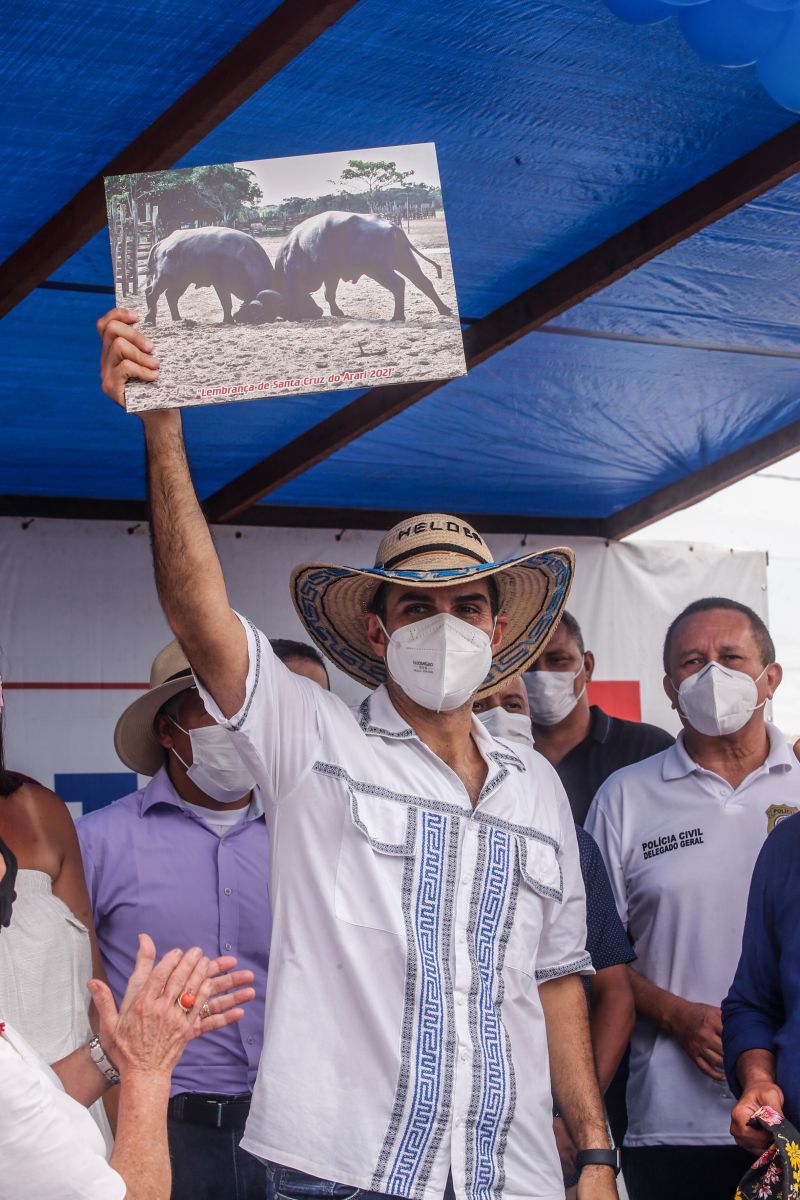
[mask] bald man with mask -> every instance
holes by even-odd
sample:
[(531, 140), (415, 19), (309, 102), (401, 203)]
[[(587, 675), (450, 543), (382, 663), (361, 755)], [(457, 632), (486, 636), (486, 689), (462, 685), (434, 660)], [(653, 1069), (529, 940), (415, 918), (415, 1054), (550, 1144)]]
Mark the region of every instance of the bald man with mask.
[(779, 816), (800, 808), (800, 769), (780, 730), (765, 719), (765, 705), (780, 684), (782, 674), (768, 629), (757, 613), (737, 601), (715, 596), (691, 603), (670, 625), (664, 643), (664, 687), (684, 726), (673, 748), (614, 774), (599, 791), (585, 823), (602, 850), (619, 910), (638, 957), (631, 975), (639, 1020), (633, 1037), (628, 1095), (629, 1126), (622, 1149), (625, 1175), (631, 1200), (663, 1200), (674, 1195), (678, 1179), (682, 1200), (729, 1200), (750, 1160), (731, 1140), (729, 1124), (733, 1100), (723, 1073), (720, 1005), (734, 975), (740, 951), (750, 877), (760, 848)]

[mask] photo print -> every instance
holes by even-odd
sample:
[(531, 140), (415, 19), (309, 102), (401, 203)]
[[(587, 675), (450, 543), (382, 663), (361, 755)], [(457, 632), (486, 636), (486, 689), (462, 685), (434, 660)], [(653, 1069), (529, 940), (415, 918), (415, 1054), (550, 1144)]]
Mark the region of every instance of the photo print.
[(127, 411), (221, 403), (280, 395), (357, 389), (385, 384), (449, 379), (467, 372), (435, 148), (429, 143), (113, 176), (105, 180), (116, 302), (141, 314), (140, 328), (152, 338), (162, 367), (157, 383), (127, 382)]

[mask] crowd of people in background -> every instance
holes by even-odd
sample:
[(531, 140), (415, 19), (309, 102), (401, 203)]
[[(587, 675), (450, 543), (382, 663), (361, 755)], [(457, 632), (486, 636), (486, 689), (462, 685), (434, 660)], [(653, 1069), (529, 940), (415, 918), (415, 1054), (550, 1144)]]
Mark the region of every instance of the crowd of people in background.
[[(496, 562), (480, 534), (459, 517), (427, 513), (397, 524), (381, 541), (373, 567), (307, 563), (292, 572), (291, 593), (309, 641), (272, 640), (230, 607), (222, 571), (190, 479), (178, 412), (144, 413), (157, 592), (176, 639), (155, 655), (148, 689), (119, 715), (114, 740), (119, 759), (147, 785), (74, 823), (55, 794), (4, 766), (0, 731), (0, 1199), (294, 1200), (405, 1197), (409, 1200), (616, 1200), (620, 1158), (631, 1200), (791, 1200), (800, 1181), (800, 935), (795, 917), (800, 890), (800, 763), (766, 712), (782, 676), (768, 628), (752, 609), (727, 597), (694, 598), (669, 624), (662, 648), (665, 692), (681, 726), (679, 735), (606, 713), (588, 697), (596, 660), (566, 603), (575, 563), (571, 550), (530, 551)], [(158, 365), (131, 314), (116, 310), (102, 320), (104, 389), (119, 403), (125, 377), (154, 378)], [(355, 712), (334, 694), (328, 662), (370, 689)]]
[[(568, 611), (529, 671), (472, 705), (474, 714), (500, 744), (530, 746), (554, 766), (566, 792), (575, 822), (586, 901), (586, 945), (595, 973), (584, 979), (597, 1078), (618, 1143), (630, 1200), (671, 1198), (680, 1179), (680, 1195), (732, 1200), (739, 1180), (770, 1139), (746, 1122), (763, 1105), (800, 1118), (800, 1057), (795, 1050), (800, 1012), (800, 939), (794, 919), (800, 823), (786, 820), (800, 808), (800, 766), (792, 749), (763, 713), (782, 677), (768, 629), (754, 611), (724, 597), (690, 603), (668, 629), (663, 647), (665, 686), (684, 727), (677, 739), (655, 726), (613, 717), (589, 702), (587, 690), (595, 665), (578, 622)], [(4, 770), (0, 776), (0, 837), (16, 858), (14, 920), (0, 939), (0, 1013), (46, 1061), (57, 1064), (89, 1041), (99, 1019), (85, 985), (90, 978), (106, 980), (119, 1004), (141, 953), (137, 932), (145, 928), (160, 948), (195, 943), (237, 958), (252, 976), (255, 994), (238, 1021), (189, 1043), (172, 1069), (166, 1123), (173, 1200), (231, 1196), (257, 1200), (267, 1195), (268, 1179), (260, 1160), (240, 1147), (261, 1055), (270, 944), (269, 840), (261, 791), (225, 729), (207, 711), (177, 640), (155, 656), (149, 689), (119, 716), (114, 743), (123, 764), (151, 780), (140, 790), (74, 823), (58, 797), (34, 781)], [(309, 643), (272, 639), (273, 652), (289, 668), (328, 691), (331, 682), (321, 654)], [(552, 1119), (568, 1197), (575, 1194), (577, 1148), (556, 1107)], [(90, 1108), (109, 1154), (119, 1122), (118, 1089), (110, 1088)]]

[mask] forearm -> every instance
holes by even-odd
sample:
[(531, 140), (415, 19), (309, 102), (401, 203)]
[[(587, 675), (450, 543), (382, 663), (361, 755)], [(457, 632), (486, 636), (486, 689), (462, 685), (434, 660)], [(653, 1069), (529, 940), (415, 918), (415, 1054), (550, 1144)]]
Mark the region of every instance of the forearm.
[(226, 716), (236, 713), (243, 702), (248, 662), (246, 639), (242, 626), (230, 607), (223, 575), (211, 535), (194, 490), (185, 450), (179, 413), (171, 410), (149, 413), (144, 419), (154, 563), (158, 593), (166, 616), (190, 662)]
[(177, 636), (182, 640), (193, 635), (198, 626), (213, 620), (216, 612), (229, 607), (223, 575), (208, 527), (193, 486), (184, 444), (180, 415), (176, 410), (147, 414), (144, 423), (154, 560), (157, 589), (165, 614)]
[(592, 979), (592, 997), (590, 1015), (590, 1029), (596, 1072), (601, 1094), (605, 1092), (614, 1076), (628, 1044), (635, 1024), (635, 1010), (632, 990), (624, 967), (612, 967), (598, 972)]
[(587, 1005), (581, 977), (569, 975), (540, 984), (539, 991), (545, 1018), (553, 1098), (575, 1144), (578, 1149), (607, 1148), (609, 1143), (602, 1101), (595, 1071), (590, 1035)]
[(171, 1174), (167, 1135), (167, 1108), (170, 1090), (170, 1074), (166, 1073), (128, 1071), (120, 1085), (119, 1110), (115, 1144), (109, 1162), (126, 1183), (126, 1200), (169, 1200), (171, 1188)]
[(633, 967), (627, 967), (628, 975), (632, 987), (636, 1013), (655, 1022), (665, 1032), (673, 1034), (675, 1019), (685, 1002), (682, 998), (656, 985), (637, 972)]
[(105, 1094), (112, 1087), (90, 1056), (88, 1046), (84, 1045), (50, 1066), (59, 1078), (66, 1092), (75, 1100), (87, 1107), (91, 1105)]
[(740, 1055), (736, 1062), (736, 1073), (743, 1091), (759, 1086), (773, 1084), (776, 1078), (775, 1071), (775, 1057), (773, 1053), (762, 1049), (750, 1049)]

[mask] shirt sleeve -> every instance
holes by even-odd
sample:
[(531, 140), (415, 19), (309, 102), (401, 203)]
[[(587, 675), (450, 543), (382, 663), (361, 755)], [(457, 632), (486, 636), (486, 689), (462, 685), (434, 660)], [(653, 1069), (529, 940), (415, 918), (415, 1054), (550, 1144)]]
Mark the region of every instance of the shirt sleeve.
[(24, 1061), (6, 1044), (0, 1047), (0, 1161), (3, 1165), (0, 1192), (17, 1200), (123, 1200), (126, 1193), (126, 1183), (101, 1155), (85, 1144), (77, 1134), (76, 1127), (54, 1102), (55, 1088), (38, 1070)]
[(775, 928), (774, 896), (776, 887), (780, 893), (781, 865), (779, 861), (782, 844), (780, 826), (767, 839), (756, 862), (750, 888), (740, 959), (731, 988), (722, 1005), (724, 1058), (726, 1075), (732, 1091), (738, 1096), (742, 1090), (736, 1074), (736, 1063), (741, 1054), (750, 1049), (761, 1049), (774, 1052), (777, 1033), (785, 1022), (779, 970), (780, 951)]
[(582, 873), (586, 892), (587, 918), (587, 946), (595, 971), (632, 962), (636, 957), (618, 914), (605, 866), (596, 841), (583, 829), (577, 828)]
[(323, 732), (335, 738), (335, 726), (346, 723), (352, 726), (354, 718), (342, 701), (309, 679), (289, 671), (274, 653), (267, 637), (246, 618), (238, 614), (246, 633), (249, 662), (244, 702), (238, 713), (227, 720), (200, 679), (195, 676), (199, 693), (209, 714), (232, 733), (241, 757), (250, 767), (258, 784), (273, 802), (296, 787), (313, 767), (323, 742)]
[(611, 776), (609, 780), (600, 788), (591, 805), (583, 826), (597, 844), (605, 865), (614, 901), (623, 927), (627, 930), (628, 920), (627, 890), (622, 862), (622, 849), (620, 825), (621, 795), (619, 785), (615, 783), (615, 776)]
[(98, 876), (95, 850), (89, 824), (83, 816), (76, 821), (76, 831), (79, 843), (85, 877), (93, 914), (93, 920), (97, 921), (97, 904)]
[(562, 899), (560, 903), (555, 899), (546, 901), (543, 924), (537, 955), (535, 975), (538, 984), (569, 974), (593, 975), (594, 971), (586, 946), (586, 898), (582, 876), (574, 821), (567, 799), (559, 780), (554, 776), (561, 818), (561, 839), (558, 855), (562, 881)]

